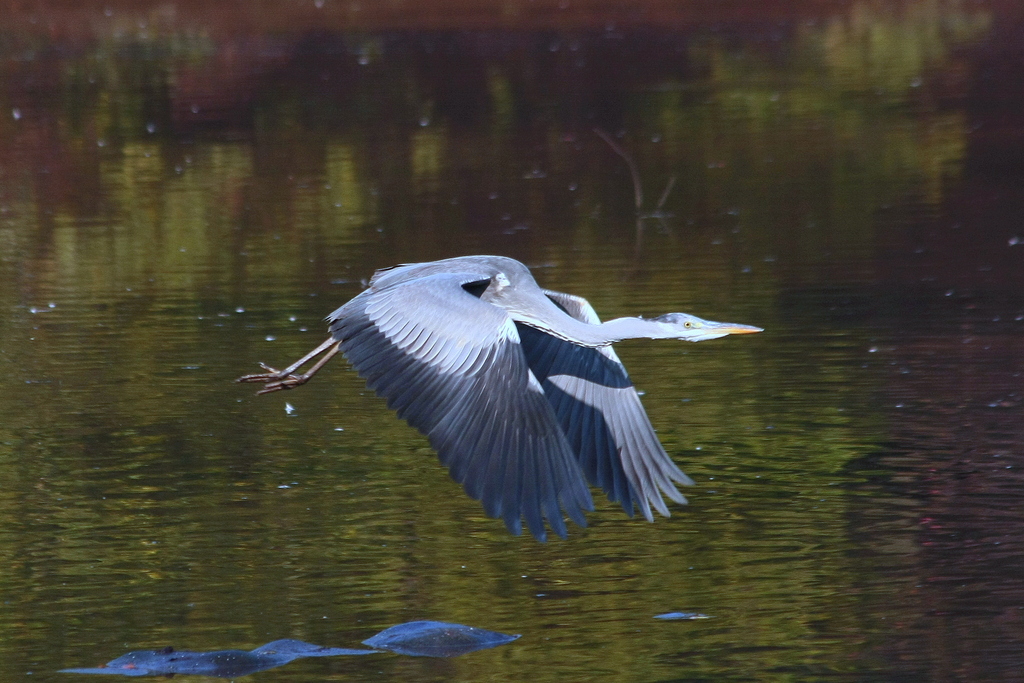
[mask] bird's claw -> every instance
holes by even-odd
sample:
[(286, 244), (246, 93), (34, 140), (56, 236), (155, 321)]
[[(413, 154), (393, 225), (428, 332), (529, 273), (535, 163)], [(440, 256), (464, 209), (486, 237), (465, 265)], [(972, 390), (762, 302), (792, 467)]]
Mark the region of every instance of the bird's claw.
[(257, 382), (270, 382), (283, 379), (288, 376), (280, 371), (261, 362), (260, 366), (268, 372), (247, 375), (237, 378), (236, 382), (244, 383)]
[(259, 363), (267, 373), (250, 374), (237, 378), (236, 382), (245, 383), (266, 383), (265, 387), (258, 391), (256, 395), (271, 393), (278, 391), (291, 389), (301, 385), (308, 381), (309, 377), (305, 375), (286, 374), (282, 371), (269, 366), (264, 363)]
[(301, 385), (308, 381), (309, 377), (305, 375), (288, 375), (282, 379), (270, 383), (265, 387), (257, 392), (257, 395), (265, 394), (275, 392), (281, 390), (289, 390)]
[[(256, 394), (264, 394), (297, 387), (309, 381), (324, 364), (340, 351), (340, 345), (333, 337), (328, 339), (310, 353), (284, 369), (279, 370), (261, 362), (259, 364), (265, 372), (247, 375), (237, 378), (235, 382), (246, 383), (263, 383), (267, 385)], [(297, 371), (320, 354), (324, 355), (303, 374), (296, 374)]]

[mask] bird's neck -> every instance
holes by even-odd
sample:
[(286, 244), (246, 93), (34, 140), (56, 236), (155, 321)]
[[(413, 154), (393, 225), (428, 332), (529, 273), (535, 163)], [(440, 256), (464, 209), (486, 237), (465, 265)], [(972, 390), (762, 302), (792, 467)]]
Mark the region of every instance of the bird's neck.
[(657, 321), (634, 317), (619, 318), (599, 324), (593, 324), (576, 319), (543, 295), (535, 296), (531, 290), (525, 293), (514, 288), (505, 288), (498, 292), (488, 294), (496, 305), (502, 308), (517, 322), (523, 323), (566, 341), (582, 346), (594, 348), (603, 347), (622, 340), (636, 338), (668, 338), (675, 336), (669, 325)]
[(580, 321), (562, 313), (557, 321), (536, 319), (522, 321), (551, 335), (578, 345), (595, 348), (607, 346), (613, 343), (628, 339), (639, 338), (663, 339), (675, 336), (668, 326), (658, 321), (635, 317), (618, 318), (596, 325)]
[(674, 338), (679, 335), (671, 326), (659, 321), (637, 317), (622, 317), (605, 322), (599, 326), (590, 326), (599, 328), (603, 334), (608, 336), (612, 342), (636, 338), (659, 339)]

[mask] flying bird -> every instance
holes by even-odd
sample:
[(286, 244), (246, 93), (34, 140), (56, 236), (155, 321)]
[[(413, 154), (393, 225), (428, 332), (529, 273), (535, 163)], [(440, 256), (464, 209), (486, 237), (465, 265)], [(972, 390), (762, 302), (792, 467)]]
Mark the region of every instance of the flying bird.
[(675, 339), (694, 342), (763, 331), (758, 327), (705, 320), (685, 313), (670, 313), (654, 318), (625, 317), (603, 322), (583, 297), (542, 289), (523, 263), (499, 256), (466, 256), (432, 262), (402, 265), (376, 271), (367, 288), (327, 317), (331, 336), (307, 355), (280, 371), (261, 363), (264, 373), (243, 376), (236, 381), (266, 383), (260, 394), (300, 387), (340, 351), (397, 415), (426, 435), (453, 479), (494, 518), (501, 517), (512, 534), (521, 534), (523, 521), (537, 540), (546, 541), (546, 523), (561, 538), (568, 536), (563, 513), (583, 528), (593, 503), (587, 483), (599, 486), (632, 517), (636, 509), (653, 522), (652, 507), (664, 516), (670, 515), (663, 496), (683, 505), (687, 502), (675, 485), (693, 485), (693, 481), (674, 464), (661, 445), (625, 369), (611, 345), (632, 338)]

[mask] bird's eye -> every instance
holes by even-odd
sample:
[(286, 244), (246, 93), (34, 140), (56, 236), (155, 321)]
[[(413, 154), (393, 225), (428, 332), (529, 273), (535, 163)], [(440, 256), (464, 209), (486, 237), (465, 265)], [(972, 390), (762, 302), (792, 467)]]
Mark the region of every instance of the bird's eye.
[(684, 327), (689, 329), (693, 327), (693, 323), (691, 321), (687, 321), (684, 323)]

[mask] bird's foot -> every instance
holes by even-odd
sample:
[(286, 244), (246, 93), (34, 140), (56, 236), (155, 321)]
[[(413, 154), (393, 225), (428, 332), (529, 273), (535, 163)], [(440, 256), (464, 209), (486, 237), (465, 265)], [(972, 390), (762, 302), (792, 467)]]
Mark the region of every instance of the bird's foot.
[(261, 367), (268, 372), (247, 375), (237, 378), (235, 382), (246, 383), (265, 383), (268, 385), (256, 393), (261, 394), (271, 393), (282, 390), (292, 389), (305, 383), (309, 380), (310, 374), (298, 375), (290, 373), (286, 370), (278, 370), (261, 362)]
[(307, 375), (288, 375), (282, 379), (268, 383), (265, 387), (258, 391), (256, 395), (271, 393), (282, 390), (288, 390), (299, 386), (307, 382), (310, 377)]
[[(286, 368), (281, 370), (271, 367), (261, 362), (260, 366), (267, 372), (241, 376), (235, 382), (250, 383), (263, 383), (267, 385), (256, 394), (264, 394), (294, 388), (306, 383), (335, 355), (340, 352), (340, 344), (332, 337), (320, 344), (317, 348)], [(318, 360), (303, 374), (295, 374), (298, 370), (320, 354), (324, 355)]]
[(253, 382), (269, 382), (283, 379), (290, 374), (285, 371), (278, 370), (264, 363), (260, 362), (260, 366), (267, 372), (263, 373), (245, 375), (236, 379), (236, 382), (244, 383)]

